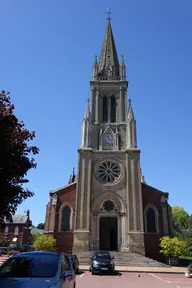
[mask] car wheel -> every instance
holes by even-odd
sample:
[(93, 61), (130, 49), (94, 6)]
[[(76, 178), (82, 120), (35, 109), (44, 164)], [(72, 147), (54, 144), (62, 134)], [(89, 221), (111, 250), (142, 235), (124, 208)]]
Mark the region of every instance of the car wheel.
[(91, 274), (94, 275), (95, 275), (94, 271), (92, 271)]

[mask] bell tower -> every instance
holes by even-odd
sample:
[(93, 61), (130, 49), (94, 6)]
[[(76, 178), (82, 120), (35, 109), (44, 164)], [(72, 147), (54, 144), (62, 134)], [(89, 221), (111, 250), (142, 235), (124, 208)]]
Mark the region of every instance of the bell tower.
[(91, 101), (87, 103), (85, 114), (82, 123), (82, 137), (81, 146), (78, 150), (78, 173), (75, 216), (74, 245), (74, 251), (97, 250), (116, 250), (137, 252), (144, 255), (143, 216), (140, 170), (140, 151), (137, 147), (136, 122), (133, 111), (131, 102), (128, 98), (127, 94), (128, 90), (128, 82), (126, 78), (126, 66), (122, 55), (119, 63), (117, 51), (111, 25), (111, 18), (107, 17), (107, 27), (103, 43), (99, 62), (96, 56), (95, 57), (92, 69), (92, 80), (90, 81), (91, 97)]

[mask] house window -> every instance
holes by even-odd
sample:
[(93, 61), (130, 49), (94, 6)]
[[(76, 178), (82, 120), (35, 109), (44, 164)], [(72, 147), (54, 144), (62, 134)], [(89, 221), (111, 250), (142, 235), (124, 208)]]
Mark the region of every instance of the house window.
[(69, 232), (70, 230), (70, 223), (71, 209), (70, 210), (69, 206), (65, 206), (63, 209), (62, 215), (62, 219), (61, 230), (65, 232)]
[(16, 225), (14, 234), (15, 236), (19, 234), (19, 227), (17, 226)]
[(108, 100), (106, 96), (104, 96), (103, 99), (103, 122), (108, 122)]
[(157, 233), (156, 224), (156, 218), (155, 211), (151, 208), (149, 208), (146, 213), (147, 231), (149, 233)]
[(111, 99), (111, 122), (116, 122), (116, 101), (115, 96), (112, 96)]
[(7, 226), (6, 225), (4, 233), (7, 235), (9, 231), (9, 227)]

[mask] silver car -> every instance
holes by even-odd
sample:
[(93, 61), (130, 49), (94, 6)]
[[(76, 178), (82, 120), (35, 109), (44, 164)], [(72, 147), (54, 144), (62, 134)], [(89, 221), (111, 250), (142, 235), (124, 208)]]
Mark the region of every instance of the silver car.
[(45, 252), (33, 251), (31, 252), (21, 253), (10, 258), (0, 267), (0, 287), (6, 288), (10, 287), (15, 288), (29, 288), (33, 287), (50, 288), (75, 288), (76, 282), (76, 277), (71, 265), (70, 261), (66, 254), (53, 252)]

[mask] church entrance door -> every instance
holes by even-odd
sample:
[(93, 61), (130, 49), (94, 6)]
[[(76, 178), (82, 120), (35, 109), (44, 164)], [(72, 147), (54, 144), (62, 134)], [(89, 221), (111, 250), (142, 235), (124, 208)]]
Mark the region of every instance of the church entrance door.
[(118, 237), (117, 238), (118, 230), (117, 217), (102, 217), (100, 218), (99, 233), (99, 238), (100, 240), (99, 245), (99, 249), (102, 250), (113, 251), (117, 251)]

